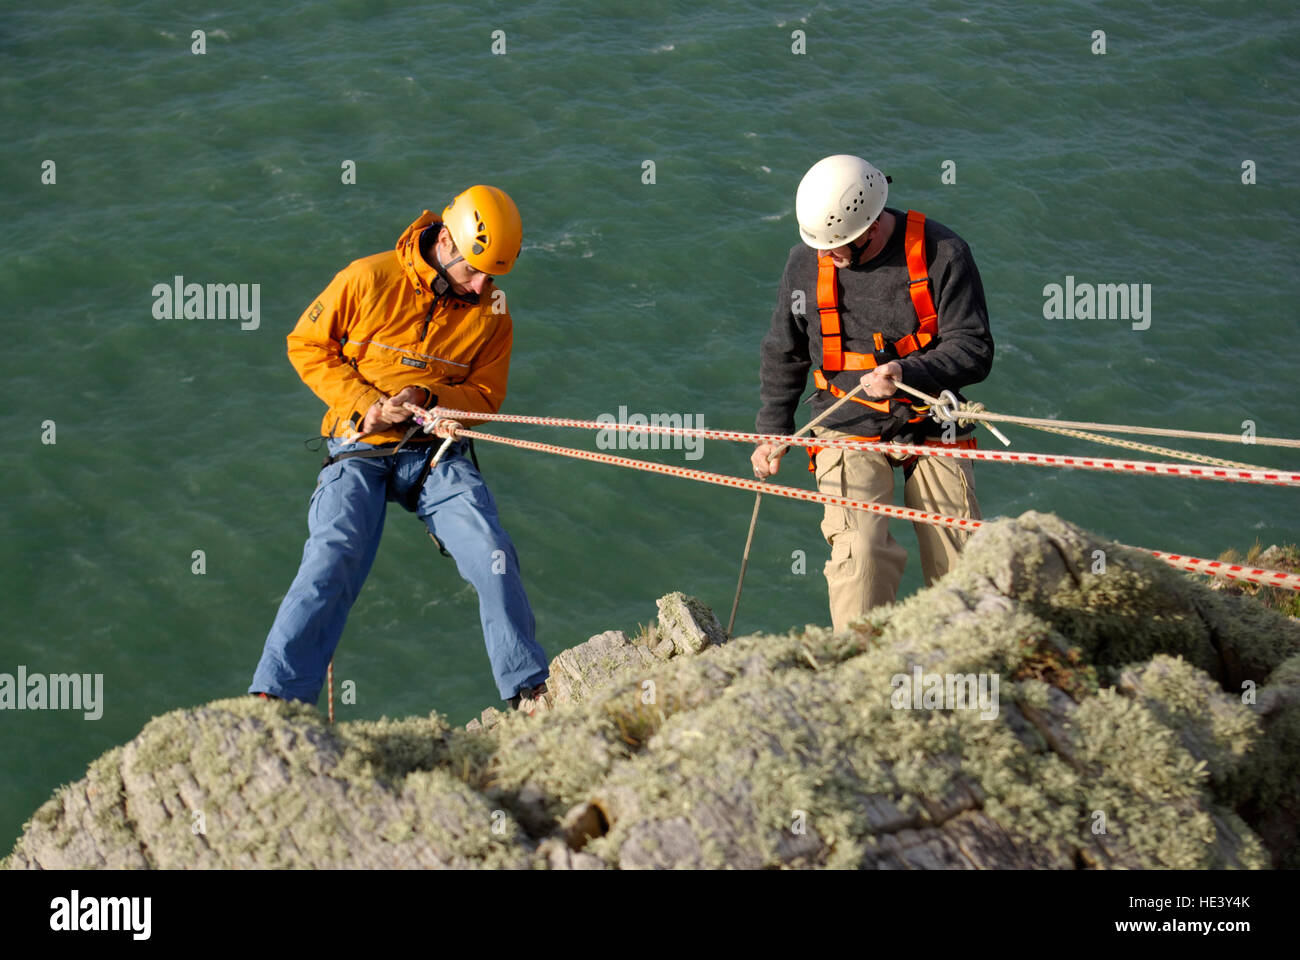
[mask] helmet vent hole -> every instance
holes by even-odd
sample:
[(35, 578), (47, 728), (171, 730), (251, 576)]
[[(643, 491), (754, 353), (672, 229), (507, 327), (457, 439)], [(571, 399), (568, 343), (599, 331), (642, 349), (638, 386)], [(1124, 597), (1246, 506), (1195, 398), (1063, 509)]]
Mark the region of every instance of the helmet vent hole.
[(472, 251), (475, 255), (482, 254), (485, 248), (481, 244), (476, 242), (472, 247)]

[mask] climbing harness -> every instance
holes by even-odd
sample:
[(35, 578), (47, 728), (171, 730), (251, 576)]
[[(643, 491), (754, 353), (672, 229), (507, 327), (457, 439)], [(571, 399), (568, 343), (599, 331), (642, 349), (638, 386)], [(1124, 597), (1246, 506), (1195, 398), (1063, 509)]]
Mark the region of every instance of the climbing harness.
[[(845, 397), (845, 391), (831, 383), (825, 372), (867, 371), (925, 348), (937, 337), (937, 314), (929, 289), (928, 267), (925, 255), (925, 216), (918, 211), (908, 210), (904, 242), (908, 276), (908, 290), (918, 322), (917, 330), (897, 340), (887, 342), (880, 331), (872, 333), (874, 353), (844, 351), (837, 268), (828, 250), (818, 253), (817, 303), (822, 337), (822, 366), (812, 372), (815, 386), (838, 400)], [(925, 408), (915, 406), (906, 398), (888, 398), (876, 400), (854, 397), (852, 401), (892, 417), (883, 434), (864, 439), (889, 439), (908, 424), (924, 421), (927, 412)]]

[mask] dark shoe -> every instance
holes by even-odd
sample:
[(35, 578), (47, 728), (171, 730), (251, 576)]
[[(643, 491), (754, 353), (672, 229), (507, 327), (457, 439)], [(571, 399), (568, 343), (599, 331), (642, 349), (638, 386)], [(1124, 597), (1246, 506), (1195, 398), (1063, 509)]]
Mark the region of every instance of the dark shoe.
[(534, 712), (539, 702), (545, 702), (541, 699), (547, 692), (546, 682), (531, 688), (523, 688), (513, 697), (507, 701), (513, 710), (522, 710), (530, 714)]

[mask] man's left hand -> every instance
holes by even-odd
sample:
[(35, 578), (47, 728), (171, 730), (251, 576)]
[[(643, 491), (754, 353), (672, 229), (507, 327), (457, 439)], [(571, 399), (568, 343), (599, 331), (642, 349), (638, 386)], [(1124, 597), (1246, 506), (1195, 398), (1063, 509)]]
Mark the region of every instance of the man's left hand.
[(872, 399), (885, 399), (897, 393), (897, 382), (901, 381), (903, 372), (900, 364), (896, 361), (891, 361), (867, 372), (861, 377), (864, 393)]

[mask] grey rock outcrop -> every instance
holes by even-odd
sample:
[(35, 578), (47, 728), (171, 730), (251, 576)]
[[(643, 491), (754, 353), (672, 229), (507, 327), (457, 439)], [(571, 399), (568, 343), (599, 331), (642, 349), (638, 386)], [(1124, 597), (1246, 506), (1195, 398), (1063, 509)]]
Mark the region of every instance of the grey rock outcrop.
[(11, 867), (476, 867), (499, 868), (837, 867), (886, 869), (1155, 867), (1204, 868), (1300, 866), (1300, 625), (1246, 598), (1218, 593), (1148, 557), (1107, 542), (1050, 516), (1031, 513), (990, 523), (972, 537), (960, 563), (936, 585), (834, 634), (822, 627), (722, 641), (721, 628), (700, 603), (675, 594), (660, 601), (660, 621), (645, 638), (604, 633), (556, 656), (544, 713), (499, 715), (458, 730), (437, 716), (328, 725), (313, 707), (240, 698), (161, 715), (36, 811), (6, 863)]

